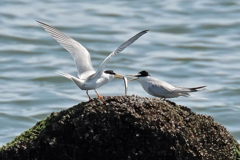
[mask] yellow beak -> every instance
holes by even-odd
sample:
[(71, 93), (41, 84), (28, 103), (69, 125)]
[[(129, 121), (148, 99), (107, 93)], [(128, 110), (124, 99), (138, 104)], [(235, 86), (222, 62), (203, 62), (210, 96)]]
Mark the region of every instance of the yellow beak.
[(123, 79), (124, 77), (124, 76), (119, 74), (115, 74), (114, 78), (115, 77), (116, 78)]
[[(139, 79), (137, 78), (133, 79), (128, 80), (128, 82), (133, 81)], [(128, 76), (137, 77), (137, 75), (125, 75)]]
[(125, 75), (128, 76), (137, 77), (137, 75)]
[(128, 82), (133, 81), (138, 79), (136, 78), (137, 79), (132, 79), (128, 80)]

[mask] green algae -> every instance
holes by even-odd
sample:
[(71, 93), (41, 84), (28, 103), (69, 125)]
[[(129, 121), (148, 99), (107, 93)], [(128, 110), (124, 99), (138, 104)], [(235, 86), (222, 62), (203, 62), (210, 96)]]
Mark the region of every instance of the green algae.
[(236, 157), (236, 160), (240, 160), (240, 152), (239, 148), (240, 150), (240, 145), (236, 145), (234, 148)]
[(46, 126), (46, 122), (48, 118), (47, 118), (45, 119), (44, 119), (38, 122), (31, 128), (24, 132), (18, 136), (17, 136), (10, 142), (5, 145), (3, 145), (0, 149), (0, 151), (7, 148), (11, 148), (21, 143), (22, 142), (31, 142), (37, 138), (40, 133), (44, 130)]

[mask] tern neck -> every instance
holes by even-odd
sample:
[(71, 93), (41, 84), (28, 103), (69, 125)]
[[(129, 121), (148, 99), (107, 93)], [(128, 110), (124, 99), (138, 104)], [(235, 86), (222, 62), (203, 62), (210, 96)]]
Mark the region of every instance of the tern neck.
[(150, 76), (146, 76), (142, 77), (138, 77), (136, 80), (141, 83), (142, 82), (143, 82), (150, 78)]
[(107, 74), (103, 73), (102, 77), (104, 80), (105, 81), (110, 82), (111, 81), (115, 78), (113, 74)]

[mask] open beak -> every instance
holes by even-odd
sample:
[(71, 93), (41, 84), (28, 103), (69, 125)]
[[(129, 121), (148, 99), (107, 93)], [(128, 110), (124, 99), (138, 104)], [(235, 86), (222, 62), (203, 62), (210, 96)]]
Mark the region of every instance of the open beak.
[[(138, 79), (139, 78), (136, 78), (128, 80), (128, 82), (133, 81)], [(125, 75), (128, 76), (137, 77), (137, 75)]]
[(115, 77), (116, 78), (123, 79), (124, 77), (124, 76), (119, 74), (115, 74), (114, 78)]
[(137, 75), (125, 75), (128, 76), (137, 77)]

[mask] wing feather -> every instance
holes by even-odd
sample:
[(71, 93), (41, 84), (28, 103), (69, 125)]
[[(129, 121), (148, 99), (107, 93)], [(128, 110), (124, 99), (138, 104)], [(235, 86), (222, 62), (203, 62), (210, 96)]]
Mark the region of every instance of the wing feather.
[(144, 30), (140, 32), (125, 42), (121, 45), (106, 58), (101, 64), (98, 69), (96, 73), (92, 78), (96, 77), (97, 76), (101, 76), (104, 70), (106, 64), (108, 60), (109, 60), (116, 55), (122, 51), (128, 46), (138, 39), (140, 37), (148, 32), (150, 30)]
[(156, 96), (156, 95), (160, 96), (159, 95), (171, 94), (170, 93), (174, 92), (175, 88), (175, 87), (168, 83), (167, 82), (158, 80), (158, 79), (153, 78), (151, 79), (153, 80), (149, 81), (149, 85), (152, 85), (149, 88), (149, 92)]
[[(89, 53), (85, 47), (84, 47), (79, 43), (70, 37), (66, 35), (60, 31), (53, 27), (42, 22), (38, 21), (37, 21), (39, 24), (41, 26), (58, 42), (70, 53), (74, 60), (77, 68), (79, 78), (82, 79), (86, 78), (87, 75), (82, 73), (95, 73), (95, 71), (93, 67), (91, 62), (91, 58)], [(86, 76), (81, 76), (82, 74)]]

